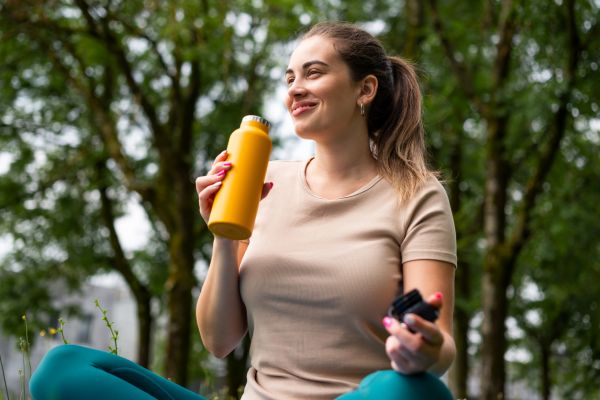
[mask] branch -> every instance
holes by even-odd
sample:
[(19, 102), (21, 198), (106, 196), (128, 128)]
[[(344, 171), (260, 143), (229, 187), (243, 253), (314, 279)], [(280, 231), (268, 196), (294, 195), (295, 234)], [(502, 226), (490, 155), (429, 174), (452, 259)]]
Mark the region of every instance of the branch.
[(522, 206), (517, 216), (515, 228), (512, 234), (508, 245), (512, 254), (517, 254), (524, 245), (530, 234), (531, 215), (536, 201), (556, 156), (560, 148), (560, 144), (566, 132), (569, 112), (567, 108), (576, 80), (576, 71), (580, 60), (582, 49), (575, 18), (574, 0), (567, 0), (565, 4), (566, 10), (566, 20), (568, 39), (568, 57), (565, 70), (566, 82), (566, 88), (559, 97), (559, 107), (554, 116), (554, 121), (549, 139), (541, 154), (534, 172), (525, 186), (525, 191)]
[(188, 153), (192, 146), (193, 126), (196, 108), (196, 104), (200, 95), (201, 89), (201, 68), (199, 60), (193, 60), (191, 66), (191, 73), (188, 88), (183, 100), (183, 109), (181, 115), (182, 120), (181, 127), (181, 131), (179, 143), (179, 151), (184, 154)]
[(107, 18), (120, 23), (125, 27), (127, 31), (133, 35), (140, 37), (146, 40), (150, 45), (150, 47), (155, 54), (161, 67), (165, 73), (171, 80), (173, 84), (175, 83), (173, 74), (166, 61), (158, 49), (158, 42), (154, 39), (150, 37), (147, 33), (143, 31), (138, 27), (129, 23), (128, 21), (122, 20), (117, 18), (117, 16), (112, 13), (108, 13)]
[(502, 3), (502, 7), (498, 31), (499, 31), (500, 39), (497, 45), (496, 59), (494, 60), (492, 79), (493, 84), (491, 92), (496, 93), (498, 88), (503, 86), (509, 72), (510, 57), (513, 49), (512, 42), (516, 29), (516, 25), (515, 10), (512, 3), (512, 0), (504, 0)]
[(451, 69), (464, 93), (469, 100), (473, 102), (476, 107), (483, 115), (488, 115), (487, 106), (481, 100), (477, 94), (474, 85), (473, 73), (468, 69), (467, 65), (457, 59), (455, 55), (455, 49), (449, 38), (445, 27), (439, 14), (436, 0), (429, 0), (429, 5), (433, 22), (434, 29), (440, 41), (445, 54), (449, 61)]
[(140, 299), (149, 297), (149, 290), (137, 277), (134, 273), (132, 268), (125, 254), (114, 224), (115, 218), (112, 202), (108, 195), (107, 191), (108, 187), (105, 181), (106, 160), (101, 160), (96, 165), (96, 170), (100, 183), (99, 191), (101, 200), (101, 212), (104, 223), (109, 232), (109, 241), (114, 254), (113, 262), (111, 264), (117, 272), (119, 272), (126, 282), (136, 298)]
[[(150, 202), (155, 202), (155, 197), (153, 189), (149, 186), (138, 182), (135, 171), (128, 159), (122, 151), (123, 147), (121, 143), (113, 120), (110, 114), (110, 109), (104, 104), (99, 99), (92, 91), (89, 86), (79, 79), (71, 74), (68, 68), (64, 64), (59, 54), (52, 50), (52, 46), (47, 45), (50, 60), (57, 69), (76, 90), (84, 97), (90, 108), (91, 114), (96, 120), (101, 136), (109, 154), (118, 166), (125, 179), (125, 183), (129, 189), (138, 193), (146, 200)], [(69, 54), (79, 61), (78, 57), (70, 43), (64, 41), (63, 45), (72, 53)]]
[(133, 69), (126, 57), (124, 50), (117, 39), (112, 33), (109, 28), (107, 19), (102, 20), (104, 28), (100, 28), (90, 13), (88, 4), (83, 0), (74, 0), (86, 19), (91, 34), (97, 39), (105, 44), (110, 52), (114, 54), (118, 65), (125, 78), (128, 87), (132, 94), (134, 101), (141, 107), (149, 122), (154, 138), (157, 143), (159, 148), (168, 148), (169, 142), (158, 119), (155, 109), (148, 98), (135, 80), (133, 74)]

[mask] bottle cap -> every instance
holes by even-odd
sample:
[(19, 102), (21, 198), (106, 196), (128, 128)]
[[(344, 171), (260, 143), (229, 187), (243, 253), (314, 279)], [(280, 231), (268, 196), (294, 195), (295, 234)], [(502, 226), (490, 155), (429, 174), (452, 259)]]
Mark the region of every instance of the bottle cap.
[(259, 116), (253, 115), (247, 115), (242, 118), (242, 123), (247, 122), (254, 121), (266, 126), (267, 130), (271, 129), (272, 124), (267, 120)]

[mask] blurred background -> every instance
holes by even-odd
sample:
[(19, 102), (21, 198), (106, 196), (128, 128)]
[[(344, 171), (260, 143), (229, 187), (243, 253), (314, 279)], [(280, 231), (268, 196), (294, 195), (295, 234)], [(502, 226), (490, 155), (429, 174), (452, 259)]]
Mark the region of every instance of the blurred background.
[(442, 172), (454, 212), (458, 240), (455, 327), (458, 355), (445, 379), (457, 399), (600, 399), (600, 240), (600, 55), (599, 0), (474, 0), (470, 1), (402, 0), (176, 0), (0, 0), (0, 357), (6, 382), (0, 381), (0, 398), (29, 396), (24, 384), (47, 350), (64, 340), (104, 349), (114, 342), (94, 301), (98, 298), (119, 332), (119, 353), (205, 395), (238, 398), (249, 358), (247, 341), (224, 361), (214, 359), (203, 349), (194, 321), (194, 307), (210, 257), (212, 237), (198, 215), (194, 179), (204, 173), (245, 114), (260, 114), (273, 121), (274, 159), (301, 159), (310, 156), (313, 144), (297, 140), (283, 105), (285, 66), (299, 33), (320, 20), (344, 20), (358, 23), (381, 40), (390, 52), (414, 61), (420, 73), (425, 104), (424, 117), (432, 166)]

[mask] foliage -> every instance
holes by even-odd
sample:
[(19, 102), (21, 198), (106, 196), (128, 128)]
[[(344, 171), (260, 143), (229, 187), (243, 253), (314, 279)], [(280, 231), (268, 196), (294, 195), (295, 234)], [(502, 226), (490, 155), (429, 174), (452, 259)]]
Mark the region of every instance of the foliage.
[[(427, 138), (435, 167), (443, 172), (455, 213), (459, 255), (456, 308), (469, 319), (482, 308), (481, 276), (491, 256), (499, 254), (514, 263), (502, 293), (508, 303), (509, 316), (523, 334), (508, 333), (511, 351), (529, 349), (530, 359), (512, 361), (517, 377), (525, 377), (543, 390), (541, 348), (551, 349), (550, 376), (555, 391), (566, 397), (597, 396), (590, 382), (598, 378), (599, 341), (591, 334), (598, 321), (597, 289), (591, 284), (598, 276), (598, 183), (600, 52), (597, 2), (589, 0), (540, 2), (333, 1), (159, 1), (9, 0), (0, 5), (0, 157), (8, 161), (8, 169), (0, 172), (0, 237), (11, 249), (0, 261), (0, 322), (4, 332), (24, 336), (18, 317), (27, 310), (33, 330), (47, 326), (55, 314), (54, 291), (76, 291), (87, 277), (112, 270), (124, 275), (143, 306), (150, 296), (160, 303), (160, 314), (170, 315), (169, 330), (183, 337), (195, 328), (181, 323), (191, 315), (191, 293), (198, 285), (194, 269), (209, 259), (211, 238), (195, 212), (193, 177), (204, 173), (244, 114), (261, 112), (273, 103), (271, 96), (281, 78), (281, 62), (297, 32), (322, 18), (356, 21), (378, 34), (391, 53), (403, 54), (417, 63), (423, 84)], [(132, 201), (146, 212), (151, 229), (142, 248), (127, 251), (114, 233), (115, 221), (126, 214)], [(505, 245), (494, 247), (485, 220), (493, 158), (499, 158), (499, 182), (505, 198), (497, 213), (502, 226), (497, 233)], [(197, 358), (188, 375), (209, 380), (208, 356), (194, 334), (191, 344), (164, 337), (164, 352), (155, 357), (166, 363), (174, 346)], [(565, 128), (550, 164), (542, 163), (554, 131)], [(503, 136), (496, 141), (494, 123), (502, 122)], [(76, 304), (59, 311), (62, 316), (76, 311)], [(570, 65), (575, 46), (579, 52), (576, 65)], [(472, 342), (478, 358), (482, 349)], [(519, 247), (510, 243), (517, 236)], [(507, 49), (507, 58), (497, 56)], [(540, 296), (530, 296), (533, 287)]]

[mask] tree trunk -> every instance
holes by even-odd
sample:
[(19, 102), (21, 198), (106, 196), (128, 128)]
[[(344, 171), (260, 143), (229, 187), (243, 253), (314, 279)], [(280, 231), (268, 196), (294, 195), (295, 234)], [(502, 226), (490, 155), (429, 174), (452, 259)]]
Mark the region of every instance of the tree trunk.
[[(454, 338), (456, 346), (456, 357), (449, 373), (449, 386), (454, 395), (458, 398), (468, 398), (467, 387), (469, 369), (468, 338), (469, 322), (471, 318), (471, 313), (467, 306), (471, 296), (470, 283), (470, 270), (468, 261), (462, 256), (460, 247), (458, 250), (458, 266), (456, 272), (456, 301), (454, 319)], [(453, 175), (450, 181), (450, 188), (449, 200), (454, 214), (461, 209), (461, 194), (459, 186), (463, 178), (462, 169), (462, 160), (463, 132), (459, 130), (455, 132), (450, 159), (450, 169)], [(464, 231), (465, 227), (456, 225), (457, 243), (465, 235)]]
[(102, 216), (105, 224), (109, 232), (109, 241), (114, 254), (111, 263), (115, 271), (121, 275), (129, 288), (136, 303), (138, 326), (138, 348), (137, 363), (144, 367), (148, 367), (150, 362), (151, 336), (152, 321), (151, 308), (151, 300), (152, 296), (149, 289), (137, 278), (128, 259), (125, 254), (115, 227), (115, 216), (112, 201), (108, 194), (108, 186), (105, 184), (106, 180), (106, 160), (100, 160), (95, 167), (101, 184), (98, 190), (100, 195)]
[(187, 382), (187, 377), (190, 347), (191, 322), (193, 318), (192, 307), (192, 290), (196, 283), (196, 279), (194, 275), (194, 256), (193, 252), (194, 236), (194, 219), (198, 217), (196, 213), (194, 197), (194, 187), (190, 181), (191, 167), (183, 154), (183, 158), (173, 163), (168, 175), (171, 183), (163, 182), (160, 188), (164, 204), (171, 204), (169, 212), (171, 220), (169, 247), (170, 254), (169, 275), (166, 285), (168, 308), (167, 346), (166, 350), (165, 369), (167, 376), (178, 384), (185, 386)]
[[(167, 333), (167, 342), (165, 364), (166, 377), (183, 386), (187, 385), (187, 376), (189, 356), (192, 300), (191, 295), (191, 290), (186, 283), (174, 278), (173, 283), (167, 290), (169, 319)], [(175, 265), (171, 264), (171, 276), (175, 275), (181, 270), (181, 266)]]
[(415, 60), (419, 58), (421, 49), (421, 44), (424, 39), (424, 31), (423, 27), (424, 23), (424, 2), (417, 0), (407, 0), (405, 4), (406, 18), (406, 24), (407, 28), (406, 37), (401, 39), (405, 42), (402, 55), (410, 60)]
[(183, 236), (179, 233), (173, 233), (170, 241), (171, 261), (169, 267), (169, 277), (167, 282), (168, 314), (167, 339), (165, 366), (166, 376), (184, 387), (187, 383), (187, 377), (190, 346), (190, 333), (192, 317), (192, 299), (191, 292), (195, 282), (195, 278), (193, 274), (193, 261), (189, 260), (192, 252), (183, 252), (185, 246), (181, 243)]
[(504, 398), (505, 373), (504, 356), (506, 347), (505, 328), (505, 322), (507, 310), (506, 290), (501, 283), (500, 274), (501, 263), (497, 260), (488, 255), (482, 281), (482, 299), (484, 316), (482, 330), (483, 341), (481, 351), (481, 380), (480, 385), (482, 389), (481, 400), (496, 400)]
[(240, 387), (245, 386), (250, 344), (250, 339), (248, 334), (247, 334), (236, 350), (229, 355), (226, 360), (227, 362), (227, 381), (228, 393), (232, 398), (237, 399), (240, 397)]
[(505, 326), (505, 321), (507, 314), (507, 304), (506, 291), (511, 279), (511, 269), (504, 250), (505, 243), (507, 191), (510, 172), (506, 158), (506, 152), (504, 140), (508, 118), (504, 117), (488, 119), (486, 155), (487, 163), (485, 186), (484, 215), (484, 231), (486, 242), (486, 250), (482, 280), (482, 306), (484, 314), (482, 332), (483, 339), (481, 353), (481, 376), (482, 400), (496, 400), (504, 398), (505, 375), (504, 354), (506, 349)]
[[(469, 361), (468, 348), (468, 333), (470, 317), (469, 313), (458, 306), (455, 311), (454, 322), (454, 338), (456, 346), (456, 357), (452, 366), (449, 372), (449, 386), (454, 396), (460, 399), (467, 398), (468, 394)], [(464, 268), (465, 264), (461, 263), (460, 268)]]
[(551, 346), (543, 340), (540, 343), (540, 358), (541, 388), (541, 396), (543, 400), (550, 400), (551, 390), (550, 367)]
[(151, 336), (153, 321), (151, 313), (151, 296), (146, 290), (139, 299), (136, 297), (138, 327), (138, 346), (137, 363), (146, 368), (148, 368), (150, 364), (151, 354)]

